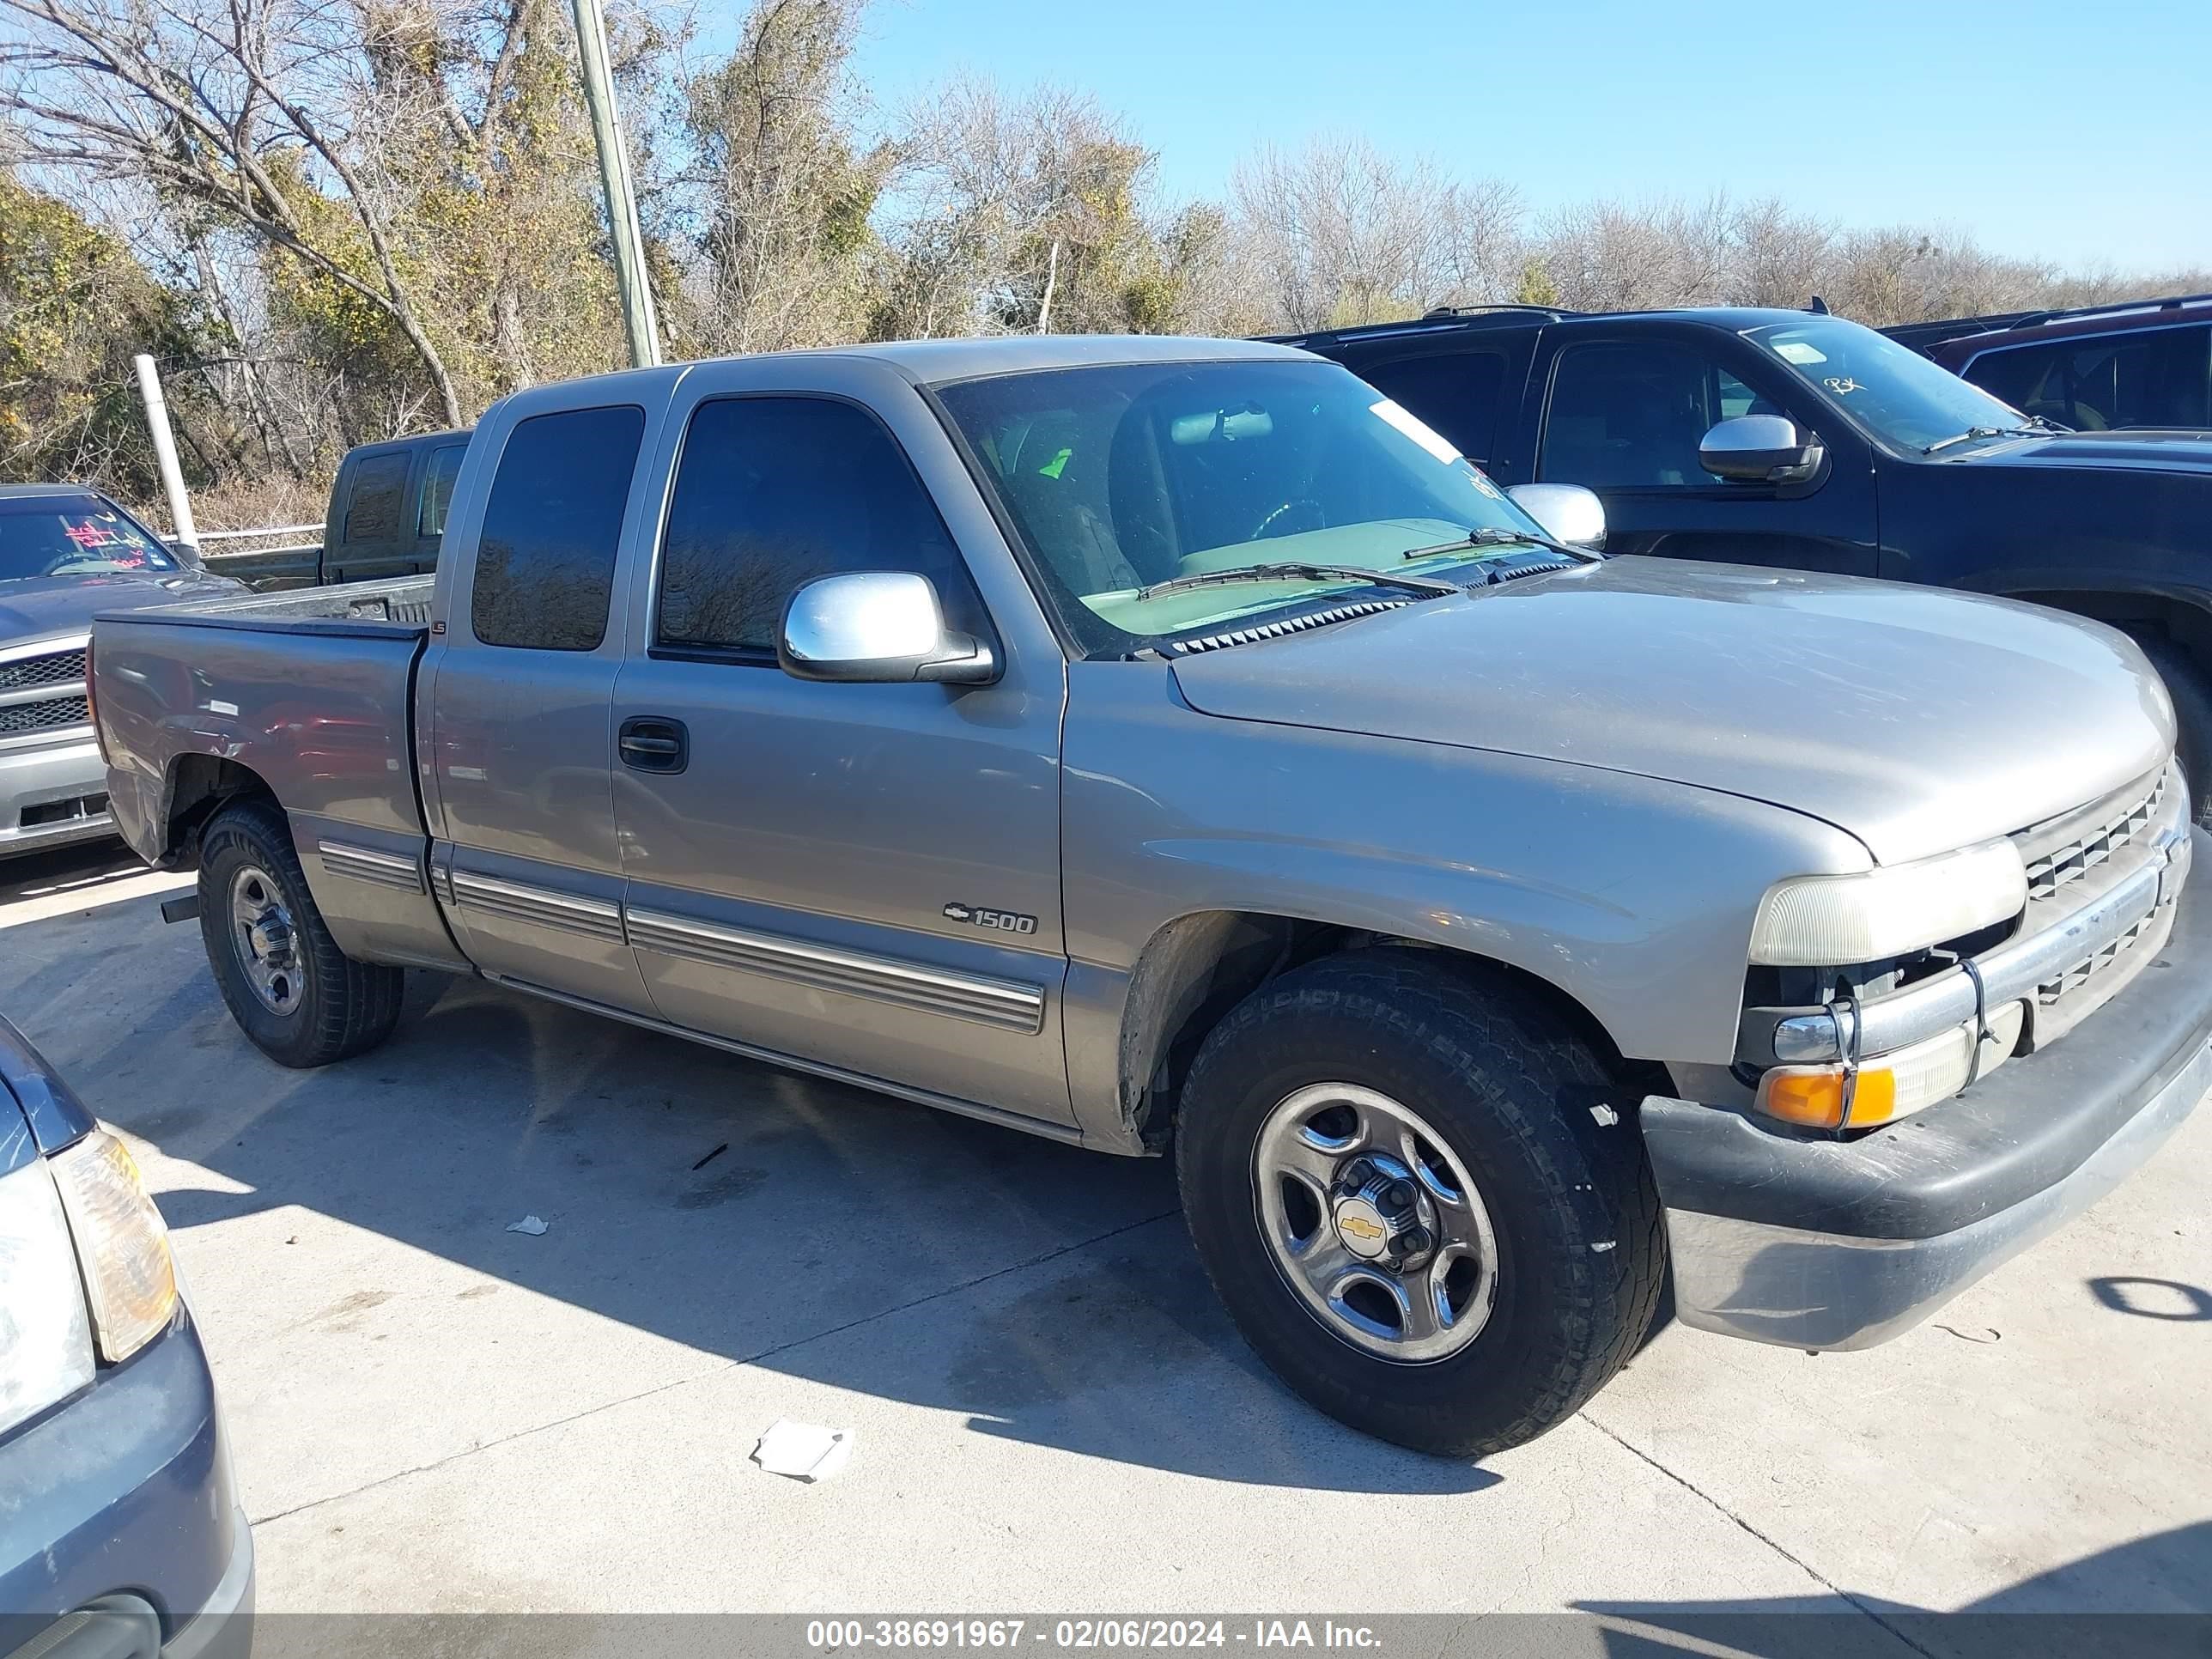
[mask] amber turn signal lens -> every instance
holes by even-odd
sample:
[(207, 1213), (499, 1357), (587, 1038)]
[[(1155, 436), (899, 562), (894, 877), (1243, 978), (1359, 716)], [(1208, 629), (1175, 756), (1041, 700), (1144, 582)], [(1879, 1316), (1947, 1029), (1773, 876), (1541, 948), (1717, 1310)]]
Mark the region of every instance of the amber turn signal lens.
[[(1843, 1127), (1845, 1091), (1845, 1069), (1839, 1066), (1776, 1068), (1762, 1080), (1758, 1106), (1767, 1115), (1805, 1126), (1832, 1128)], [(1850, 1127), (1867, 1127), (1888, 1122), (1896, 1113), (1895, 1075), (1887, 1069), (1861, 1069), (1851, 1100)]]

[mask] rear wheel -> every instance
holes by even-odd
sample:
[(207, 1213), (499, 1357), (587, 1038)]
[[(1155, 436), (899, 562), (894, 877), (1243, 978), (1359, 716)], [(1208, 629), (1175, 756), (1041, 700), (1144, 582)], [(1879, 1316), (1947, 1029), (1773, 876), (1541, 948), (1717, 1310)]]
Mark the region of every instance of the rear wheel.
[(1177, 1154), (1186, 1217), (1207, 1273), (1247, 1340), (1290, 1386), (1324, 1412), (1377, 1437), (1436, 1455), (1479, 1455), (1531, 1440), (1580, 1407), (1626, 1362), (1652, 1322), (1665, 1267), (1659, 1209), (1626, 1090), (1589, 1042), (1553, 1006), (1502, 974), (1464, 981), (1412, 951), (1374, 951), (1334, 957), (1284, 975), (1233, 1011), (1204, 1043), (1183, 1093)]
[(363, 1052), (387, 1038), (399, 1017), (404, 974), (396, 968), (354, 961), (339, 950), (313, 902), (281, 810), (258, 799), (227, 806), (209, 825), (202, 839), (198, 887), (202, 939), (221, 993), (236, 1023), (264, 1054), (287, 1066), (313, 1067)]

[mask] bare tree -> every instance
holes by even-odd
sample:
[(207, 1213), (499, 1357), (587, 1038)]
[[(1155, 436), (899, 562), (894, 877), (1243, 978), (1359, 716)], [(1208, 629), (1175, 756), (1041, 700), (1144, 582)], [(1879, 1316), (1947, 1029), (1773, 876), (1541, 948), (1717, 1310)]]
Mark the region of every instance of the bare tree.
[(461, 422), (460, 404), (442, 356), (422, 324), (413, 292), (395, 257), (384, 204), (361, 176), (344, 76), (361, 56), (343, 11), (301, 0), (0, 0), (25, 25), (22, 35), (0, 44), (0, 103), (17, 118), (33, 160), (146, 179), (230, 218), (389, 319), (416, 355), (452, 422)]
[(886, 201), (885, 230), (892, 252), (890, 296), (878, 323), (878, 332), (932, 335), (1036, 328), (1041, 316), (1066, 332), (1138, 326), (1141, 285), (1158, 275), (1158, 254), (1144, 204), (1154, 158), (1092, 99), (1050, 85), (1010, 95), (988, 81), (970, 76), (909, 104), (897, 123), (899, 184)]
[(1510, 291), (1519, 266), (1517, 192), (1500, 181), (1456, 181), (1425, 158), (1405, 162), (1386, 156), (1363, 137), (1322, 137), (1291, 152), (1265, 144), (1234, 170), (1231, 194), (1241, 234), (1249, 240), (1273, 308), (1285, 325), (1298, 329), (1412, 315), (1437, 304), (1500, 299)]
[(678, 181), (699, 261), (699, 283), (687, 331), (706, 350), (743, 352), (847, 339), (866, 325), (866, 277), (875, 244), (870, 218), (894, 158), (887, 146), (863, 139), (859, 125), (866, 106), (848, 68), (866, 0), (759, 0), (744, 20), (736, 49), (723, 63), (684, 79), (682, 119), (696, 159)]
[(1716, 197), (1698, 204), (1665, 200), (1637, 204), (1598, 201), (1555, 211), (1540, 226), (1536, 242), (1542, 264), (1565, 307), (1590, 311), (1719, 303), (1723, 295), (1728, 254), (1728, 210), (1724, 199)]

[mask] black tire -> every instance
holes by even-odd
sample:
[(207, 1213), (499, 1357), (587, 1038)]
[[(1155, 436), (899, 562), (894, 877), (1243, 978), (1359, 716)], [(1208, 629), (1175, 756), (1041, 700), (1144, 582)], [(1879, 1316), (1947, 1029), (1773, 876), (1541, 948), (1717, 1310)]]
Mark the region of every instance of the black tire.
[[(1203, 1265), (1240, 1331), (1280, 1378), (1316, 1407), (1357, 1429), (1425, 1453), (1460, 1457), (1492, 1453), (1534, 1439), (1577, 1410), (1633, 1355), (1657, 1310), (1667, 1263), (1660, 1207), (1636, 1123), (1636, 1097), (1562, 1011), (1504, 974), (1435, 964), (1416, 951), (1371, 950), (1329, 957), (1272, 981), (1231, 1012), (1204, 1042), (1188, 1079), (1176, 1133), (1184, 1214)], [(1466, 1347), (1426, 1364), (1399, 1364), (1353, 1346), (1292, 1290), (1262, 1233), (1255, 1201), (1255, 1151), (1267, 1115), (1300, 1087), (1321, 1082), (1350, 1083), (1391, 1096), (1437, 1130), (1474, 1179), (1497, 1234), (1497, 1291), (1488, 1318)]]
[[(308, 889), (283, 812), (271, 802), (252, 799), (228, 806), (210, 823), (202, 838), (198, 877), (199, 916), (203, 940), (217, 985), (237, 1024), (262, 1051), (281, 1064), (298, 1069), (321, 1066), (364, 1052), (387, 1039), (400, 1017), (404, 972), (398, 968), (356, 961), (343, 954), (331, 936)], [(249, 976), (246, 939), (234, 921), (232, 884), (248, 866), (264, 873), (276, 890), (291, 921), (293, 973), (285, 984), (293, 1006), (280, 1012), (265, 1005)]]
[(2212, 690), (2197, 665), (2165, 635), (2136, 635), (2136, 641), (2164, 679), (2175, 711), (2179, 754), (2192, 796), (2194, 822), (2212, 829)]

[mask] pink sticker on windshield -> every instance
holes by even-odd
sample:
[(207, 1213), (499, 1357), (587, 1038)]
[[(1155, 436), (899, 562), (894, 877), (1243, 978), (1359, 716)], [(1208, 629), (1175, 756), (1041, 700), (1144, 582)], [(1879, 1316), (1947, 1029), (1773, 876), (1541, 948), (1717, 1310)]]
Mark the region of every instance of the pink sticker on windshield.
[(64, 532), (70, 540), (82, 548), (88, 550), (109, 545), (119, 539), (112, 531), (88, 520), (74, 525), (65, 526)]

